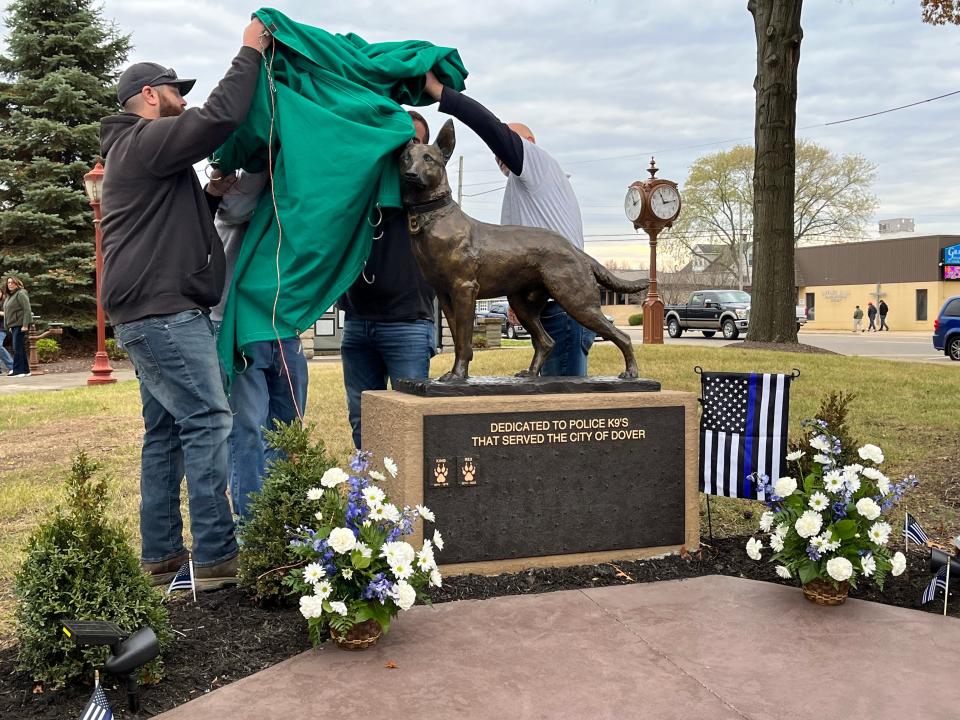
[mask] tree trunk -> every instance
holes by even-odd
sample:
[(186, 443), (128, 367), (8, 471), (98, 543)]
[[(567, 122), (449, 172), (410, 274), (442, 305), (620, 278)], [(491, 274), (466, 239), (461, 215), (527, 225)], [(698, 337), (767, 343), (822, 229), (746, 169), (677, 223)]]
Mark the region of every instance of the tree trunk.
[(796, 123), (797, 73), (802, 33), (800, 21), (802, 0), (748, 0), (748, 10), (753, 14), (757, 43), (757, 73), (754, 84), (756, 93), (754, 191), (754, 265), (749, 340), (762, 342), (797, 343), (795, 308), (796, 294), (794, 259), (795, 133)]

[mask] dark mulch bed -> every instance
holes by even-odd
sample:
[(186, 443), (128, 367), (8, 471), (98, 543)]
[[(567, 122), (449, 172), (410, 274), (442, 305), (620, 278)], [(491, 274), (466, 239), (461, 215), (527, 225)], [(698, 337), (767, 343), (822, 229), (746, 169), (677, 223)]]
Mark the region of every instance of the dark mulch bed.
[[(88, 356), (62, 358), (56, 362), (42, 363), (35, 367), (30, 368), (35, 372), (40, 371), (46, 374), (53, 374), (83, 372), (88, 372), (91, 370), (94, 360), (93, 352)], [(122, 360), (110, 360), (111, 367), (115, 370), (128, 369), (132, 369), (132, 364), (128, 359)]]
[(827, 349), (800, 343), (766, 343), (750, 341), (742, 341), (744, 342), (731, 343), (722, 347), (741, 349), (774, 351), (800, 353), (842, 355)]
[[(177, 631), (174, 646), (166, 658), (166, 676), (159, 685), (142, 688), (143, 717), (157, 714), (288, 658), (308, 648), (304, 622), (295, 608), (270, 609), (256, 607), (235, 589), (200, 595), (197, 604), (180, 598), (170, 605), (171, 625)], [(689, 578), (718, 574), (791, 585), (775, 576), (773, 564), (749, 561), (744, 551), (746, 537), (716, 539), (698, 553), (646, 561), (613, 563), (557, 569), (543, 569), (491, 577), (471, 575), (444, 579), (444, 586), (432, 592), (434, 603), (454, 601)], [(88, 687), (36, 693), (28, 677), (14, 671), (15, 650), (10, 648), (0, 651), (0, 718), (57, 719), (79, 717), (91, 691)], [(890, 578), (882, 595), (875, 588), (851, 592), (852, 597), (909, 608), (920, 608), (919, 600), (929, 577), (927, 552), (910, 552), (907, 572), (899, 578)], [(108, 679), (107, 690), (117, 718), (136, 717), (126, 712), (125, 692)], [(942, 598), (921, 609), (930, 612), (942, 612)], [(950, 614), (958, 613), (955, 599)]]

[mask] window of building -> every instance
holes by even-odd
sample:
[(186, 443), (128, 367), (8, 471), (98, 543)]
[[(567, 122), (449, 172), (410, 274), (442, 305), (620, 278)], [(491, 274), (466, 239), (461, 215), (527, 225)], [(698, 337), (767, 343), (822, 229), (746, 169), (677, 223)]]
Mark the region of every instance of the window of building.
[(806, 316), (808, 321), (813, 321), (815, 318), (815, 293), (806, 293), (805, 296)]
[(916, 321), (926, 321), (928, 313), (927, 309), (928, 307), (928, 291), (925, 289), (916, 289)]

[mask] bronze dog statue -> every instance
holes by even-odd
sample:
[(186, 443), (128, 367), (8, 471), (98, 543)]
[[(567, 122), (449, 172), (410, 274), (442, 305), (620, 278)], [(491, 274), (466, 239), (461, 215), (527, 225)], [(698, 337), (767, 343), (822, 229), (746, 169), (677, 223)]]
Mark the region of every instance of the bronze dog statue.
[(472, 339), (476, 299), (506, 296), (522, 325), (530, 332), (535, 352), (529, 368), (518, 375), (536, 377), (555, 343), (542, 327), (539, 315), (551, 297), (582, 325), (616, 344), (623, 354), (626, 368), (619, 378), (638, 378), (638, 369), (629, 337), (605, 318), (599, 303), (601, 286), (617, 292), (635, 293), (647, 288), (647, 280), (632, 282), (621, 280), (558, 233), (545, 229), (482, 223), (466, 215), (452, 199), (445, 168), (456, 146), (453, 120), (447, 120), (433, 145), (409, 144), (400, 157), (403, 197), (414, 254), (427, 281), (435, 288), (441, 309), (447, 318), (454, 339), (455, 359), (453, 370), (441, 376), (440, 381), (466, 380), (472, 355)]

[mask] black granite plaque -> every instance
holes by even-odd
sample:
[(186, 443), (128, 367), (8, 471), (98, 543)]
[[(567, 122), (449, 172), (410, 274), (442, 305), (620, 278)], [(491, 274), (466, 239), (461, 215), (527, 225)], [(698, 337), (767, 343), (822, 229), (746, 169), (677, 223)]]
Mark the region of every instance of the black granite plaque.
[(661, 382), (650, 379), (622, 379), (610, 376), (564, 377), (537, 377), (477, 376), (466, 380), (442, 381), (431, 379), (399, 379), (392, 389), (400, 392), (425, 397), (446, 397), (583, 393), (594, 393), (657, 392), (661, 390)]
[(438, 559), (444, 564), (573, 553), (678, 545), (684, 543), (684, 407), (659, 407), (476, 414), (433, 415), (424, 417), (424, 503), (435, 513), (445, 546)]

